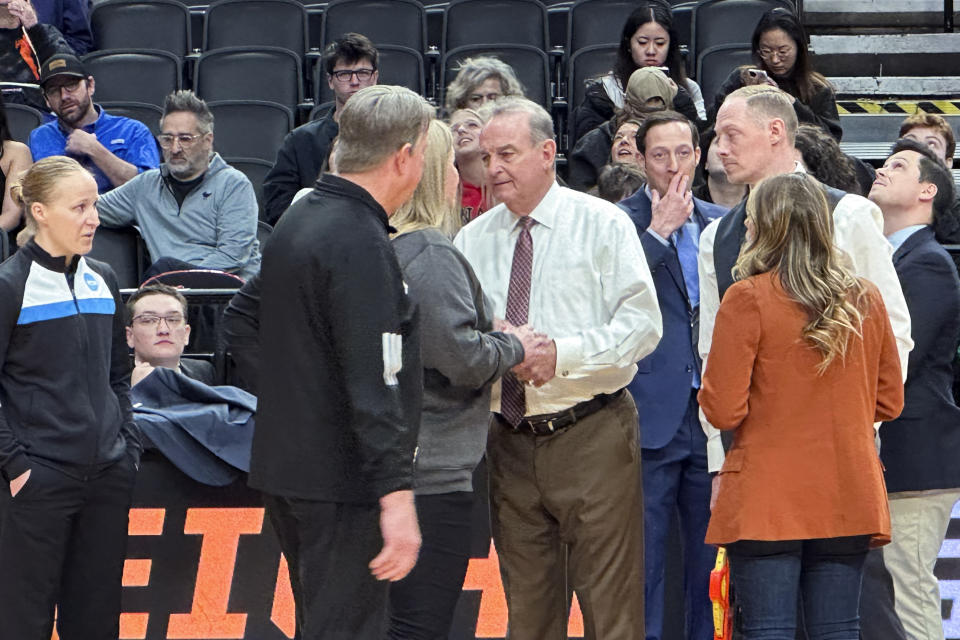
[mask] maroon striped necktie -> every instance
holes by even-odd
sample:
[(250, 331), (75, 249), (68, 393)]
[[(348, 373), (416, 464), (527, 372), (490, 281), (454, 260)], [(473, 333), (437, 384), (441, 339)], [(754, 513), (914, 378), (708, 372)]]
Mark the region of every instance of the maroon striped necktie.
[[(535, 221), (526, 215), (519, 220), (520, 232), (515, 245), (506, 308), (506, 321), (515, 326), (527, 325), (531, 282), (533, 255), (533, 246), (530, 228)], [(526, 414), (526, 407), (524, 386), (512, 372), (508, 372), (502, 377), (501, 413), (508, 423), (516, 427)]]

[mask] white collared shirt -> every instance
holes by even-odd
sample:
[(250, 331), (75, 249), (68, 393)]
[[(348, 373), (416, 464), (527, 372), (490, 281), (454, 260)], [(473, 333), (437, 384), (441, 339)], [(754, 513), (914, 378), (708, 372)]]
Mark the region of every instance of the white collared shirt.
[(918, 231), (928, 226), (927, 224), (919, 224), (915, 225), (910, 225), (892, 233), (887, 236), (887, 240), (891, 244), (894, 253), (899, 249), (906, 240)]
[[(874, 283), (881, 293), (897, 343), (902, 372), (905, 380), (909, 353), (913, 348), (910, 317), (899, 280), (892, 262), (893, 248), (883, 235), (883, 220), (881, 210), (873, 203), (860, 195), (846, 194), (833, 210), (834, 236), (836, 246), (847, 253), (852, 260), (854, 273)], [(700, 283), (700, 324), (699, 349), (705, 371), (707, 364), (707, 357), (711, 346), (715, 320), (720, 303), (713, 249), (719, 218), (706, 227), (700, 237), (698, 262)], [(725, 457), (719, 433), (700, 412), (701, 422), (707, 437), (708, 471), (719, 472)]]
[[(610, 393), (627, 386), (637, 371), (635, 363), (653, 351), (662, 336), (662, 323), (655, 289), (636, 229), (626, 214), (612, 203), (553, 184), (529, 217), (536, 221), (530, 228), (533, 245), (533, 260), (528, 323), (555, 340), (557, 351), (556, 377), (540, 388), (526, 387), (527, 416), (561, 411), (601, 393)], [(502, 203), (465, 226), (453, 242), (470, 262), (498, 318), (504, 318), (514, 250), (519, 231), (518, 217)], [(500, 411), (500, 384), (495, 385), (491, 401), (492, 410)]]

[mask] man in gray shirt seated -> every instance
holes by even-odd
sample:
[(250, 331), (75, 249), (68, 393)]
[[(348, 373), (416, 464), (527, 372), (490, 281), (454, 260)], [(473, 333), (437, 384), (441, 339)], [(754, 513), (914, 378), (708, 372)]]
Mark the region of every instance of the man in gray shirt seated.
[(228, 165), (213, 149), (213, 116), (205, 102), (189, 91), (177, 91), (166, 97), (159, 138), (164, 162), (157, 169), (146, 171), (101, 197), (97, 205), (102, 224), (107, 227), (138, 226), (156, 266), (150, 270), (156, 273), (168, 270), (196, 268), (222, 270), (247, 279), (260, 270), (260, 252), (257, 237), (258, 207), (253, 187), (244, 174)]

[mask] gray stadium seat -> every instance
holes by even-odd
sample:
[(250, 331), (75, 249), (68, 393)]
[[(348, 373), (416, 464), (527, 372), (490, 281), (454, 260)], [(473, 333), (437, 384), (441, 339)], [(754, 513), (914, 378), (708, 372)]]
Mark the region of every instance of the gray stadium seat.
[(702, 91), (704, 102), (708, 111), (712, 109), (716, 95), (720, 87), (734, 68), (752, 63), (752, 53), (750, 45), (734, 44), (712, 46), (700, 54), (697, 61), (697, 76)]
[(8, 103), (4, 105), (8, 125), (13, 139), (26, 144), (31, 131), (44, 123), (44, 114), (28, 105), (12, 104)]
[(233, 100), (229, 101), (212, 101), (207, 103), (214, 116), (214, 147), (224, 157), (255, 158), (273, 162), (285, 136), (292, 129), (294, 120), (292, 111), (287, 107), (276, 103), (248, 100)]
[(308, 50), (307, 12), (302, 4), (293, 0), (217, 0), (208, 7), (204, 20), (203, 50), (208, 51), (230, 47), (278, 47), (287, 49), (302, 57)]
[(545, 51), (549, 49), (548, 16), (546, 7), (537, 0), (450, 0), (444, 14), (443, 41), (441, 49), (442, 55), (446, 56), (454, 49), (470, 45), (506, 44), (531, 46)]
[(323, 47), (348, 32), (356, 32), (364, 35), (377, 45), (392, 45), (408, 47), (422, 53), (427, 50), (427, 31), (426, 12), (421, 3), (414, 0), (332, 0), (323, 10), (321, 32), (321, 46)]
[(181, 57), (191, 53), (190, 16), (188, 6), (176, 0), (104, 0), (93, 5), (90, 20), (96, 45), (99, 50), (142, 48), (167, 51)]
[(303, 91), (300, 58), (290, 50), (274, 47), (231, 47), (202, 53), (197, 63), (194, 81), (194, 88), (198, 95), (208, 101), (231, 100), (258, 100), (278, 103), (293, 109), (303, 100)]
[(137, 120), (145, 124), (154, 136), (158, 135), (160, 131), (160, 120), (163, 114), (163, 109), (157, 105), (145, 103), (133, 102), (97, 102), (112, 115), (123, 116)]
[(83, 57), (83, 62), (86, 69), (96, 80), (96, 100), (110, 102), (138, 102), (162, 106), (167, 95), (181, 88), (182, 70), (180, 58), (167, 51), (142, 49), (126, 49), (90, 53)]

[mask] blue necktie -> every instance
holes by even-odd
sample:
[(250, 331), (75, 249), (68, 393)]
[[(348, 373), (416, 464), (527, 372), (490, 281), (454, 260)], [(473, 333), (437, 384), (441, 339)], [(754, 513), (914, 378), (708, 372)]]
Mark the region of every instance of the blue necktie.
[[(685, 224), (673, 234), (672, 239), (676, 248), (691, 309), (695, 309), (699, 303), (698, 261), (698, 240), (697, 233), (699, 229), (694, 221)], [(700, 388), (700, 372), (695, 366), (691, 383), (693, 388)]]

